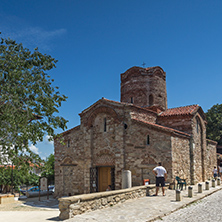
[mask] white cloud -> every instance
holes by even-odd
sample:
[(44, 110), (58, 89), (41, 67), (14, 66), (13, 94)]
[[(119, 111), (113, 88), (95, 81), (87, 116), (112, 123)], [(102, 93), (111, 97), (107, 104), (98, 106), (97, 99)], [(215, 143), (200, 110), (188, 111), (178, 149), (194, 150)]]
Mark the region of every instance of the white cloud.
[(54, 141), (52, 140), (53, 141), (49, 141), (50, 137), (49, 135), (46, 135), (44, 139), (45, 143), (47, 144), (54, 145)]
[(37, 154), (39, 154), (39, 151), (37, 147), (32, 144), (29, 146), (29, 149), (33, 152)]
[(52, 40), (53, 42), (53, 40), (62, 36), (66, 33), (66, 29), (62, 28), (52, 30), (46, 29), (48, 30), (41, 28), (43, 27), (34, 27), (27, 23), (30, 21), (27, 21), (23, 20), (18, 17), (14, 16), (8, 16), (0, 15), (0, 23), (2, 35), (2, 37), (9, 37), (19, 43), (22, 42), (24, 46), (30, 48), (30, 50), (36, 48), (34, 47), (39, 47), (41, 51), (41, 49), (46, 50), (50, 50), (53, 46)]

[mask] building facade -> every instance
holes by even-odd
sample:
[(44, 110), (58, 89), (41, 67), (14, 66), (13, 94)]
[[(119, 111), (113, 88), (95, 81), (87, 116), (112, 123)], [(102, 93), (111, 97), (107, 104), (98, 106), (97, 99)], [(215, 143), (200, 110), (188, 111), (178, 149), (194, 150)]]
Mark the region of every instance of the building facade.
[(55, 196), (59, 197), (94, 192), (105, 191), (108, 185), (111, 185), (112, 189), (121, 189), (122, 183), (122, 174), (123, 170), (130, 170), (132, 174), (132, 186), (138, 186), (143, 184), (144, 179), (149, 179), (151, 183), (155, 183), (155, 178), (151, 170), (161, 161), (163, 165), (167, 170), (168, 176), (167, 182), (172, 183), (176, 176), (187, 179), (188, 183), (193, 184), (203, 181), (211, 177), (213, 166), (216, 165), (216, 142), (212, 141), (206, 139), (206, 120), (205, 115), (202, 109), (199, 105), (193, 105), (169, 109), (167, 107), (166, 74), (161, 67), (142, 68), (140, 67), (132, 67), (121, 75), (121, 102), (112, 101), (104, 98), (101, 99), (80, 113), (81, 124), (61, 134), (66, 145), (59, 142), (60, 139), (56, 139), (54, 144), (55, 148)]

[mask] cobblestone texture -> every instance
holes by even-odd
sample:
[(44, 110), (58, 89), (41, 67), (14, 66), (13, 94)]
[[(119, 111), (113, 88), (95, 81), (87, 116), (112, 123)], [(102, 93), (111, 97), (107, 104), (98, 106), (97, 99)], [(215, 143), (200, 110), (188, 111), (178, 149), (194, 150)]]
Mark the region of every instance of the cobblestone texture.
[(192, 221), (199, 222), (213, 222), (211, 221), (217, 222), (222, 221), (221, 202), (222, 204), (222, 192), (221, 190), (205, 198), (182, 209), (171, 214), (156, 221), (174, 222), (188, 222)]

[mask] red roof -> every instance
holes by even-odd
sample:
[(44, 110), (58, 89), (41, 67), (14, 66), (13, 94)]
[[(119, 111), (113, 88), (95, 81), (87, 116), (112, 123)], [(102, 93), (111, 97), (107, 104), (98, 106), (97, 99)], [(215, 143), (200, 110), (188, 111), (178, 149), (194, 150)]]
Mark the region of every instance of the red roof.
[[(0, 165), (0, 168), (4, 167), (7, 168), (7, 167), (12, 168), (12, 165), (8, 164), (6, 165)], [(13, 165), (13, 169), (15, 169), (15, 165)]]
[(191, 115), (198, 109), (199, 105), (190, 105), (188, 106), (180, 107), (168, 109), (165, 111), (159, 114), (161, 115), (158, 115), (162, 117), (166, 116), (170, 116), (185, 115)]

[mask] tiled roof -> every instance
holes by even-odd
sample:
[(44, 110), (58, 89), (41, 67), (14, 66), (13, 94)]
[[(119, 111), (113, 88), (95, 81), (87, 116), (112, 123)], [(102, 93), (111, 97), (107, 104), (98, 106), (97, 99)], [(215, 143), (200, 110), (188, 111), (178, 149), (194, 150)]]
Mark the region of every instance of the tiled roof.
[(188, 106), (180, 107), (168, 109), (165, 111), (159, 114), (160, 117), (169, 116), (187, 115), (191, 115), (198, 109), (199, 105), (190, 105)]
[[(206, 139), (208, 143), (215, 144), (217, 144), (217, 142), (209, 139)], [(216, 147), (219, 148), (219, 146)], [(221, 148), (222, 148), (222, 147), (221, 146)]]
[(138, 122), (144, 123), (144, 124), (152, 126), (161, 130), (161, 129), (169, 132), (176, 133), (181, 135), (190, 137), (190, 135), (184, 132), (171, 128), (160, 125), (153, 123), (145, 121), (140, 120), (135, 118), (132, 119)]
[(97, 101), (93, 104), (84, 110), (79, 114), (81, 117), (82, 113), (85, 113), (86, 112), (96, 105), (102, 101), (104, 101), (120, 105), (130, 106), (133, 107), (149, 112), (157, 114), (156, 113), (156, 112), (152, 110), (150, 110), (146, 108), (141, 107), (131, 103), (121, 102), (116, 101), (107, 99), (103, 97), (101, 97), (103, 98)]
[(121, 102), (116, 101), (107, 99), (103, 97), (103, 101), (104, 100), (108, 102), (112, 102), (118, 104), (122, 104), (128, 106), (134, 107), (139, 109), (153, 113), (157, 113), (156, 112), (150, 109), (145, 108), (134, 104), (133, 103)]
[(61, 133), (60, 135), (64, 135), (69, 133), (74, 130), (80, 128), (80, 125), (76, 126), (68, 130)]

